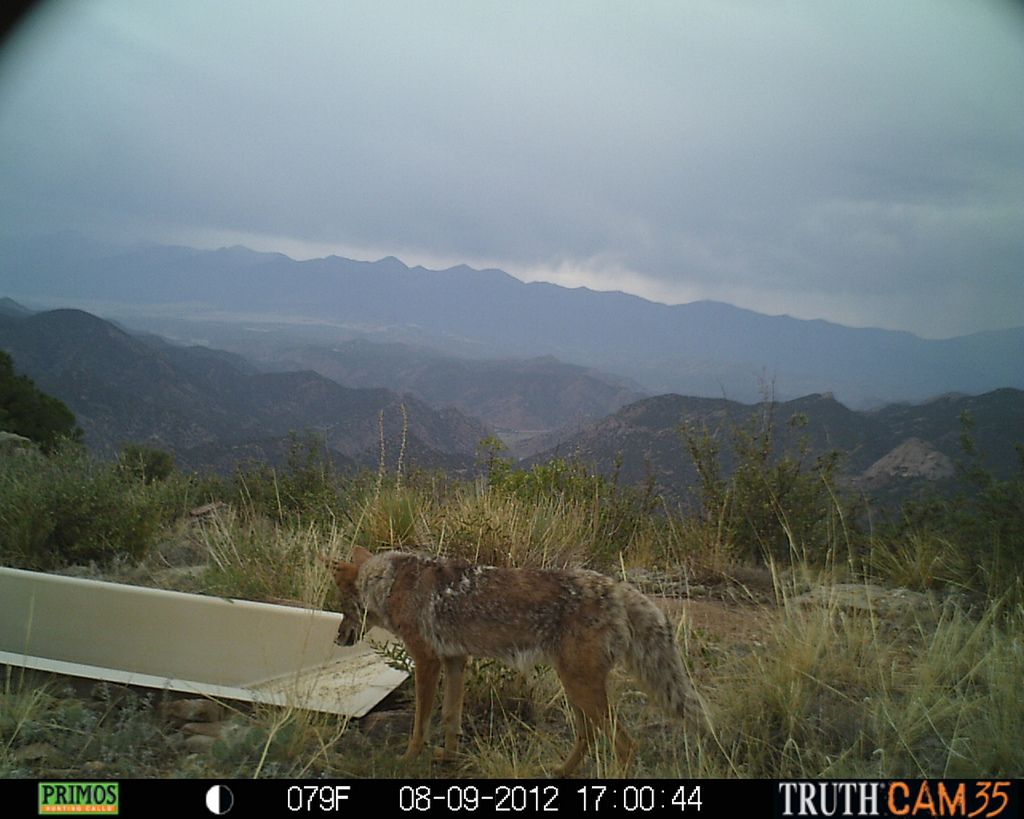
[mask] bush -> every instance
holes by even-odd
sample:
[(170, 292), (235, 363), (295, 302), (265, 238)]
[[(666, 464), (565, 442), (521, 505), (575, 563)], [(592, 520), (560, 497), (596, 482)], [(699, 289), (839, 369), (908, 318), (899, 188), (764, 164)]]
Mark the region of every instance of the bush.
[[(762, 412), (753, 416), (745, 426), (735, 425), (730, 431), (730, 450), (722, 454), (720, 440), (722, 431), (683, 425), (680, 432), (698, 474), (697, 501), (701, 518), (716, 546), (732, 553), (735, 558), (750, 560), (805, 560), (819, 564), (835, 558), (835, 545), (843, 540), (848, 549), (853, 546), (850, 512), (835, 483), (840, 454), (834, 451), (809, 461), (807, 442), (801, 441), (794, 452), (780, 452), (777, 446), (774, 406), (767, 401)], [(808, 423), (803, 415), (796, 415), (787, 422), (795, 430)], [(722, 476), (728, 464), (729, 477)]]
[(1009, 600), (1020, 600), (1022, 579), (1024, 575), (1024, 447), (1017, 445), (1020, 467), (1018, 474), (1006, 479), (997, 478), (983, 467), (970, 435), (970, 419), (964, 419), (965, 430), (962, 445), (966, 461), (959, 465), (959, 487), (950, 498), (931, 492), (906, 502), (897, 518), (880, 526), (872, 542), (872, 565), (887, 579), (900, 582), (909, 564), (926, 569), (918, 573), (916, 586), (952, 586), (998, 598), (1010, 592)]
[(27, 567), (45, 569), (65, 564), (92, 561), (105, 562), (118, 558), (142, 558), (160, 529), (178, 511), (176, 499), (179, 487), (148, 488), (144, 482), (114, 464), (97, 462), (77, 445), (65, 444), (50, 454), (28, 451), (0, 453), (0, 552), (6, 560)]
[(527, 508), (536, 509), (547, 507), (556, 515), (575, 519), (584, 526), (577, 528), (577, 539), (597, 565), (613, 566), (623, 554), (637, 549), (638, 543), (664, 524), (664, 520), (654, 513), (661, 509), (661, 499), (653, 494), (653, 484), (640, 487), (621, 487), (615, 477), (607, 478), (590, 470), (578, 460), (555, 458), (527, 469), (514, 468), (511, 459), (502, 456), (503, 446), (485, 438), (481, 445), (484, 455), (480, 460), (486, 466), (489, 490), (498, 496), (513, 499)]
[(293, 523), (314, 524), (326, 529), (335, 525), (338, 512), (344, 505), (342, 483), (322, 438), (309, 434), (304, 437), (292, 435), (284, 468), (276, 469), (264, 463), (254, 463), (237, 468), (229, 484), (217, 490), (222, 500), (246, 508), (250, 514), (262, 515), (280, 523)]
[(135, 444), (124, 444), (118, 454), (118, 464), (122, 470), (128, 473), (134, 478), (147, 484), (165, 480), (173, 474), (175, 467), (174, 456), (167, 451)]
[(15, 375), (12, 358), (6, 352), (0, 351), (0, 429), (26, 437), (41, 445), (46, 450), (53, 450), (63, 438), (79, 441), (83, 432), (76, 425), (75, 416), (63, 402), (40, 391), (29, 377)]

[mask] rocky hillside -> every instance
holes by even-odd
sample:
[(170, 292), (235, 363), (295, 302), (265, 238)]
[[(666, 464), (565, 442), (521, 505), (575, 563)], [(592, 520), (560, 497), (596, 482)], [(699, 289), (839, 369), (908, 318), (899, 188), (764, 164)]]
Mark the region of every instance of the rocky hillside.
[(477, 360), (456, 358), (399, 343), (378, 343), (357, 339), (334, 345), (306, 345), (284, 349), (266, 359), (269, 364), (313, 370), (346, 386), (372, 388), (386, 387), (403, 393), (410, 392), (433, 406), (453, 406), (465, 414), (481, 419), (510, 443), (540, 432), (570, 429), (574, 432), (644, 396), (640, 387), (631, 382), (587, 368), (566, 364), (550, 356), (530, 359)]
[(1003, 389), (977, 396), (945, 396), (919, 405), (899, 404), (873, 412), (854, 412), (828, 395), (813, 395), (792, 401), (769, 404), (749, 405), (722, 399), (704, 399), (667, 395), (641, 400), (596, 423), (580, 433), (529, 458), (528, 463), (542, 462), (554, 456), (575, 457), (607, 474), (615, 472), (628, 484), (652, 480), (660, 491), (679, 496), (698, 479), (684, 442), (682, 428), (716, 439), (724, 472), (732, 468), (730, 448), (734, 427), (758, 427), (770, 419), (776, 432), (776, 452), (796, 453), (804, 445), (808, 460), (834, 450), (843, 453), (841, 472), (852, 484), (886, 495), (898, 495), (924, 481), (937, 484), (954, 479), (956, 463), (965, 461), (961, 440), (966, 431), (973, 441), (982, 464), (998, 476), (1010, 476), (1021, 464), (1015, 445), (1024, 444), (1024, 391)]
[(459, 469), (471, 467), (477, 442), (490, 430), (454, 409), (438, 411), (413, 396), (402, 396), (385, 389), (350, 389), (311, 371), (263, 373), (238, 356), (210, 349), (176, 347), (153, 337), (135, 337), (107, 321), (77, 310), (58, 310), (26, 316), (0, 316), (0, 348), (12, 354), (17, 369), (33, 378), (40, 388), (66, 402), (77, 417), (89, 447), (108, 455), (129, 440), (171, 450), (183, 465), (193, 467), (226, 466), (233, 452), (250, 457), (278, 458), (290, 434), (311, 431), (323, 437), (328, 447), (349, 462), (373, 465), (379, 460), (382, 416), (386, 449), (392, 460), (397, 458), (404, 435), (406, 463)]

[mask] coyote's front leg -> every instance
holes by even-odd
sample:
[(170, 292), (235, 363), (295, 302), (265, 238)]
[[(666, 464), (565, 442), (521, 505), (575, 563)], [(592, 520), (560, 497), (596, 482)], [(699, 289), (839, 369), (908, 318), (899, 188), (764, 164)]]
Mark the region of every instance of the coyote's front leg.
[(464, 656), (444, 657), (445, 681), (445, 692), (442, 707), (442, 719), (444, 727), (444, 746), (435, 752), (435, 759), (439, 761), (451, 761), (457, 755), (461, 729), (464, 688), (464, 671), (468, 658)]
[(401, 758), (402, 763), (409, 763), (418, 756), (429, 740), (431, 716), (441, 664), (437, 656), (422, 656), (418, 658), (414, 656), (415, 671), (414, 669), (416, 703), (413, 729), (406, 752)]

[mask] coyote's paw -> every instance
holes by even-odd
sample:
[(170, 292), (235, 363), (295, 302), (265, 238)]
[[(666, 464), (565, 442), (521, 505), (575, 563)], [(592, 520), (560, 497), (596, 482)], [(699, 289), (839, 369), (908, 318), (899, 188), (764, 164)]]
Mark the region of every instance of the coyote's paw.
[(434, 749), (433, 756), (433, 760), (438, 763), (447, 764), (455, 763), (460, 758), (460, 754), (458, 750), (447, 749), (443, 747), (438, 747)]
[(400, 764), (409, 764), (415, 761), (419, 756), (423, 749), (424, 745), (418, 745), (416, 746), (410, 746), (404, 754), (399, 759)]

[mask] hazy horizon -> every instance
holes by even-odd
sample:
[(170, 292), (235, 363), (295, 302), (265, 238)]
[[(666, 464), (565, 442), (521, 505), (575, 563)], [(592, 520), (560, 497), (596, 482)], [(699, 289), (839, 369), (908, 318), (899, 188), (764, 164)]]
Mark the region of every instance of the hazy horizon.
[(496, 268), (522, 280), (625, 293), (668, 305), (713, 300), (766, 314), (912, 332), (927, 339), (1024, 326), (1024, 107), (1018, 85), (1024, 73), (1024, 13), (1009, 2), (753, 4), (738, 2), (650, 3), (638, 8), (574, 3), (315, 3), (300, 16), (289, 4), (165, 4), (111, 0), (75, 4), (41, 2), (0, 51), (0, 195), (8, 236), (69, 230), (120, 243), (147, 241), (204, 248), (239, 245), (298, 258), (399, 259), (408, 266)]
[[(295, 262), (325, 260), (332, 257), (347, 261), (374, 263), (393, 258), (409, 270), (422, 269), (431, 274), (461, 267), (477, 272), (494, 271), (508, 275), (525, 284), (531, 283), (498, 268), (478, 268), (464, 264), (455, 264), (447, 267), (412, 264), (392, 254), (374, 258), (357, 259), (336, 254), (320, 255), (293, 254), (273, 249), (261, 250), (242, 243), (227, 245), (213, 243), (205, 247), (198, 244), (166, 243), (149, 240), (123, 243), (103, 240), (72, 230), (17, 238), (28, 240), (50, 240), (64, 235), (104, 245), (117, 252), (121, 250), (131, 252), (139, 248), (156, 247), (178, 248), (211, 252), (239, 250), (273, 256), (282, 256)], [(133, 314), (141, 315), (154, 310), (163, 315), (175, 305), (167, 304), (70, 297), (56, 294), (53, 301), (37, 295), (25, 294), (15, 297), (0, 291), (0, 298), (11, 297), (13, 301), (34, 310), (59, 309), (79, 309), (100, 314), (105, 310), (126, 319)], [(1018, 325), (949, 336), (925, 335), (911, 331), (867, 325), (846, 324), (822, 317), (800, 317), (785, 313), (766, 313), (717, 299), (699, 299), (689, 302), (666, 302), (622, 290), (598, 289), (585, 284), (571, 285), (535, 280), (539, 283), (599, 293), (623, 295), (666, 306), (681, 306), (704, 303), (721, 304), (771, 317), (793, 318), (801, 321), (824, 322), (858, 330), (887, 330), (899, 333), (907, 333), (918, 338), (935, 341), (951, 340), (968, 336), (1011, 330), (1024, 329), (1024, 320)], [(235, 316), (234, 320), (289, 321), (319, 321), (308, 317), (269, 314), (259, 317), (249, 314), (218, 310), (218, 314), (225, 318)]]

